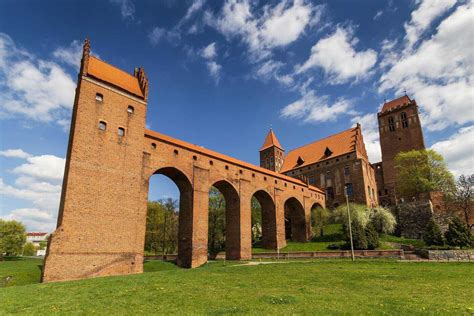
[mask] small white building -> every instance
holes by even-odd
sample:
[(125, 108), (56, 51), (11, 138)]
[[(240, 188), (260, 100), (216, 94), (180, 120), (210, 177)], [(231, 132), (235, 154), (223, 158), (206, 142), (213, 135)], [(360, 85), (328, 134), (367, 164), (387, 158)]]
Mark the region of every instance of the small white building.
[(36, 245), (37, 246), (39, 246), (41, 242), (47, 242), (48, 233), (42, 232), (30, 232), (28, 233), (27, 234), (27, 242), (30, 242)]

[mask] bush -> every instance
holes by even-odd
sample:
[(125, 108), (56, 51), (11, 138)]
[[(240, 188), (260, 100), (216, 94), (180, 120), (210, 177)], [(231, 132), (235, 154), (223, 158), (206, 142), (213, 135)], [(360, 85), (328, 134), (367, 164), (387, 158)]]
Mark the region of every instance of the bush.
[(29, 242), (28, 242), (24, 245), (23, 250), (23, 255), (26, 256), (35, 256), (36, 254), (36, 247), (33, 243)]
[(367, 249), (373, 250), (380, 246), (379, 236), (377, 231), (374, 225), (370, 222), (366, 225), (365, 232), (367, 243)]
[(380, 206), (373, 209), (370, 215), (370, 221), (373, 225), (376, 230), (379, 234), (390, 234), (394, 232), (397, 223), (395, 217), (389, 209)]
[[(354, 249), (363, 250), (367, 249), (367, 240), (364, 227), (362, 225), (359, 221), (355, 220), (356, 221), (352, 221), (352, 236)], [(349, 247), (350, 247), (350, 240), (349, 229), (346, 224), (345, 226), (344, 224), (345, 239)]]
[(457, 217), (455, 217), (450, 220), (448, 227), (448, 231), (445, 234), (446, 240), (448, 244), (452, 246), (465, 247), (470, 247), (472, 244), (472, 236), (469, 229), (464, 222), (463, 222)]
[(439, 226), (433, 218), (429, 221), (429, 222), (427, 226), (423, 235), (423, 240), (427, 245), (431, 246), (433, 245), (440, 246), (444, 245), (444, 239), (441, 231)]
[[(349, 206), (351, 220), (353, 223), (357, 221), (364, 229), (370, 219), (371, 210), (365, 205), (350, 203)], [(336, 222), (347, 226), (348, 221), (347, 216), (347, 205), (342, 205), (337, 208), (336, 209), (334, 214)]]

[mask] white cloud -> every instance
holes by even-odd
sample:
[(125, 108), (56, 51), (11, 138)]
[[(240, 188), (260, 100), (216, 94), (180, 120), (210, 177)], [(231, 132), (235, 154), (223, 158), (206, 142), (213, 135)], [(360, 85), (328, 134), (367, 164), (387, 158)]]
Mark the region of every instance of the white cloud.
[(462, 128), (448, 138), (448, 139), (439, 141), (432, 145), (431, 148), (443, 155), (450, 169), (456, 176), (460, 176), (462, 174), (474, 174), (474, 125)]
[(314, 6), (306, 1), (296, 0), (291, 3), (288, 1), (284, 1), (274, 6), (267, 5), (263, 7), (262, 12), (257, 12), (250, 0), (227, 0), (218, 16), (214, 17), (208, 11), (205, 17), (206, 22), (215, 28), (229, 39), (232, 38), (239, 38), (247, 45), (250, 55), (250, 60), (260, 60), (271, 55), (271, 50), (277, 47), (284, 47), (297, 40), (304, 32), (307, 27), (315, 24), (319, 21), (323, 6)]
[(21, 165), (13, 169), (13, 173), (27, 175), (37, 178), (55, 180), (60, 180), (63, 176), (65, 163), (65, 159), (51, 155), (43, 155), (39, 156), (31, 156), (27, 158), (27, 163)]
[(442, 21), (431, 38), (421, 42), (415, 51), (408, 50), (396, 58), (392, 57), (386, 64), (391, 65), (388, 70), (381, 76), (379, 92), (383, 93), (388, 90), (394, 90), (398, 95), (405, 90), (416, 99), (421, 108), (424, 125), (429, 130), (440, 130), (452, 125), (462, 125), (474, 121), (473, 101), (474, 97), (474, 56), (473, 51), (474, 39), (467, 30), (474, 29), (474, 19), (472, 19), (472, 2), (458, 7), (452, 14)]
[(319, 67), (324, 70), (330, 82), (335, 84), (344, 83), (353, 78), (358, 79), (366, 77), (370, 75), (370, 71), (377, 61), (377, 53), (371, 49), (357, 52), (354, 48), (359, 40), (352, 35), (352, 31), (338, 26), (337, 30), (330, 36), (320, 40), (312, 47), (309, 59), (302, 65), (297, 68), (297, 73), (304, 72), (315, 67)]
[(334, 121), (341, 115), (356, 114), (352, 109), (352, 102), (344, 98), (340, 98), (331, 104), (328, 96), (316, 96), (313, 90), (304, 95), (298, 100), (284, 107), (280, 113), (282, 118), (301, 119), (305, 122), (319, 122)]
[(373, 20), (379, 20), (383, 14), (383, 10), (381, 10), (377, 11), (377, 12), (373, 18)]
[(31, 54), (17, 47), (11, 38), (4, 33), (0, 33), (0, 98), (2, 101), (0, 104), (0, 118), (5, 118), (19, 116), (23, 116), (36, 121), (45, 122), (51, 122), (69, 117), (74, 98), (75, 84), (69, 75), (60, 66), (55, 63), (38, 59)]
[(211, 59), (215, 58), (217, 54), (216, 49), (216, 44), (217, 43), (213, 42), (208, 45), (201, 50), (201, 56), (206, 59)]
[(204, 0), (194, 0), (190, 7), (188, 9), (185, 16), (183, 17), (182, 21), (184, 21), (188, 20), (197, 12), (202, 8), (206, 1)]
[(351, 119), (352, 124), (360, 123), (361, 125), (363, 137), (365, 145), (369, 159), (369, 161), (373, 163), (381, 161), (381, 151), (379, 139), (378, 121), (376, 113), (367, 113), (369, 114), (360, 115), (356, 116)]
[(411, 13), (411, 20), (404, 25), (406, 33), (405, 39), (406, 39), (408, 43), (408, 47), (412, 47), (419, 40), (421, 35), (427, 30), (433, 21), (455, 5), (457, 0), (422, 0), (418, 8)]
[(216, 83), (218, 83), (220, 79), (221, 72), (222, 66), (218, 64), (214, 61), (210, 61), (206, 64), (209, 71), (209, 72), (214, 79)]
[(54, 230), (56, 222), (56, 217), (55, 217), (47, 211), (43, 211), (36, 208), (22, 208), (10, 211), (8, 216), (6, 216), (6, 220), (14, 220), (22, 222), (26, 227), (28, 231), (32, 231), (51, 232)]
[(150, 33), (148, 35), (150, 42), (153, 46), (156, 46), (167, 34), (167, 33), (166, 29), (158, 27), (154, 27)]
[(285, 64), (281, 62), (270, 59), (258, 65), (255, 71), (255, 76), (266, 81), (272, 78), (276, 80), (285, 86), (289, 86), (293, 84), (294, 80), (292, 76), (288, 74), (282, 74), (281, 69)]
[(53, 52), (53, 56), (57, 58), (60, 62), (63, 62), (74, 67), (75, 69), (79, 69), (82, 56), (82, 46), (79, 40), (74, 40), (69, 46), (65, 47), (59, 47)]
[[(0, 177), (0, 195), (6, 198), (22, 200), (31, 205), (25, 208), (14, 210), (7, 213), (6, 218), (20, 220), (26, 224), (29, 230), (44, 230), (51, 231), (54, 227), (58, 210), (61, 191), (61, 183), (64, 171), (65, 159), (51, 155), (47, 155), (33, 156), (20, 149), (8, 150), (0, 152), (2, 156), (10, 158), (21, 158), (26, 160), (26, 163), (20, 165), (11, 170), (12, 173), (18, 175), (13, 184), (8, 184)], [(4, 215), (6, 210), (1, 210)]]
[(0, 151), (0, 156), (16, 158), (21, 158), (25, 159), (32, 156), (28, 153), (27, 153), (21, 149), (7, 149), (9, 150)]
[(118, 5), (120, 8), (122, 19), (127, 20), (131, 20), (133, 21), (135, 17), (135, 8), (134, 3), (130, 0), (110, 0), (111, 2), (112, 3)]

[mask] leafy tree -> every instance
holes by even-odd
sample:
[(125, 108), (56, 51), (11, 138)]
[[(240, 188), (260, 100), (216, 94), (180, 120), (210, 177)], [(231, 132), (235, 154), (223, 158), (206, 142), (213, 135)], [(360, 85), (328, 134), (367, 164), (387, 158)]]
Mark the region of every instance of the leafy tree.
[(261, 241), (262, 235), (262, 211), (261, 206), (257, 199), (256, 199), (254, 195), (251, 200), (251, 224), (252, 240), (252, 244), (255, 244)]
[(311, 225), (313, 232), (316, 236), (318, 233), (321, 238), (324, 234), (324, 226), (327, 224), (330, 217), (330, 214), (328, 210), (319, 206), (318, 206), (311, 209)]
[[(352, 222), (352, 233), (354, 249), (357, 249), (362, 250), (367, 249), (368, 245), (365, 230), (363, 226), (359, 221), (356, 220)], [(345, 229), (346, 233), (346, 243), (350, 243), (349, 229), (347, 228)]]
[(470, 231), (466, 224), (457, 217), (453, 217), (449, 223), (448, 228), (445, 234), (446, 241), (450, 246), (469, 247), (472, 245), (472, 236)]
[(368, 249), (372, 250), (377, 248), (380, 246), (379, 235), (375, 227), (372, 223), (373, 222), (369, 222), (366, 227), (365, 229), (365, 233), (367, 242), (367, 249)]
[(7, 221), (0, 219), (0, 254), (4, 253), (8, 256), (17, 255), (21, 254), (23, 245), (25, 244), (26, 239), (25, 226), (21, 223), (17, 221)]
[(177, 201), (172, 199), (164, 199), (166, 200), (148, 202), (148, 206), (145, 241), (145, 250), (155, 254), (165, 254), (176, 253), (178, 240), (178, 220), (179, 214), (177, 211)]
[(403, 197), (413, 197), (419, 194), (435, 191), (441, 191), (445, 193), (449, 193), (453, 191), (454, 183), (454, 179), (452, 175), (449, 171), (445, 162), (442, 156), (433, 150), (414, 150), (397, 154), (395, 158), (395, 167), (397, 170), (397, 180), (396, 184), (397, 194)]
[(467, 225), (470, 227), (470, 218), (474, 217), (473, 210), (472, 206), (474, 198), (473, 190), (474, 184), (474, 174), (466, 176), (467, 175), (461, 175), (458, 179), (456, 183), (456, 188), (453, 195), (453, 199), (457, 207), (461, 209), (463, 213), (464, 219)]
[[(362, 226), (363, 230), (369, 221), (371, 213), (371, 209), (365, 205), (350, 203), (349, 206), (351, 221), (354, 222), (356, 221)], [(348, 221), (347, 214), (347, 206), (346, 204), (338, 206), (334, 212), (335, 222), (342, 224), (347, 225)]]
[(432, 218), (431, 219), (428, 224), (423, 235), (423, 239), (426, 244), (429, 245), (435, 245), (442, 246), (444, 243), (444, 239), (440, 228), (436, 221)]
[(395, 217), (389, 209), (380, 206), (373, 209), (370, 215), (370, 222), (374, 227), (378, 233), (389, 234), (393, 233), (395, 229), (397, 222)]
[(208, 238), (208, 249), (211, 254), (215, 254), (225, 248), (225, 198), (217, 188), (211, 187), (209, 194), (209, 215)]
[(26, 256), (35, 256), (36, 254), (36, 247), (33, 243), (29, 242), (28, 242), (24, 245), (23, 250), (23, 255)]

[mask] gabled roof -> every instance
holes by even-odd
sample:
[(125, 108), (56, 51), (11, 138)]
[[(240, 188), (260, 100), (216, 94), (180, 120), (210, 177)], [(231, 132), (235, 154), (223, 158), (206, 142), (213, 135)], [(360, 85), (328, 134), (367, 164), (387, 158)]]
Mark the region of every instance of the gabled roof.
[(265, 139), (264, 143), (261, 148), (260, 151), (262, 151), (273, 146), (278, 147), (279, 149), (283, 150), (283, 148), (279, 142), (275, 134), (272, 129), (270, 129)]
[(102, 81), (109, 83), (126, 91), (139, 97), (144, 98), (144, 96), (140, 88), (138, 78), (128, 73), (105, 62), (93, 56), (90, 56), (87, 70), (87, 74), (96, 78)]
[(368, 157), (364, 146), (360, 124), (359, 123), (356, 127), (349, 129), (295, 149), (288, 153), (285, 158), (280, 172), (286, 172), (296, 168), (299, 168), (329, 159), (356, 151), (363, 157)]
[(416, 102), (415, 100), (412, 100), (406, 95), (403, 96), (398, 98), (384, 103), (382, 108), (381, 113), (387, 112), (397, 108), (411, 103), (413, 102), (417, 103)]

